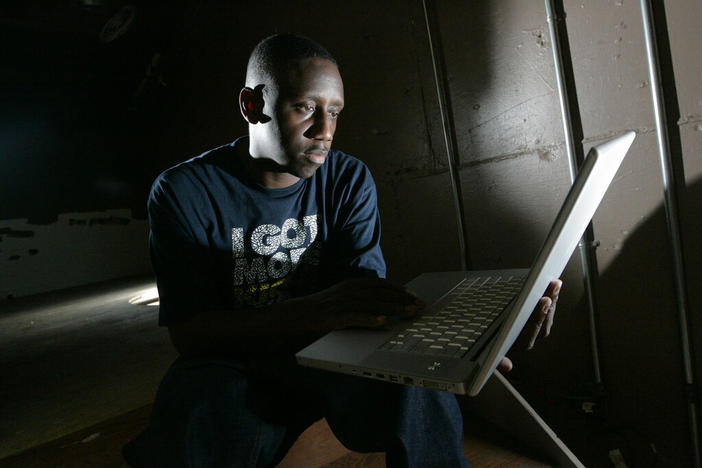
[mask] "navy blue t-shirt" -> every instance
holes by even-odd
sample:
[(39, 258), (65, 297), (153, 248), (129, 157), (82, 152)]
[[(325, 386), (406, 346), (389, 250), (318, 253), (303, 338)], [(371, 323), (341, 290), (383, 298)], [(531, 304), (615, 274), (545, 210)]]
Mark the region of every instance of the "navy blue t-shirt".
[(311, 294), (346, 278), (357, 276), (385, 277), (385, 264), (380, 247), (380, 226), (375, 185), (368, 168), (359, 160), (340, 151), (330, 150), (326, 162), (309, 178), (282, 189), (268, 189), (248, 178), (235, 150), (235, 144), (249, 145), (246, 137), (207, 152), (163, 172), (153, 184), (148, 203), (151, 258), (157, 279), (160, 301), (159, 325), (173, 325), (205, 310), (216, 309), (248, 310), (290, 297)]

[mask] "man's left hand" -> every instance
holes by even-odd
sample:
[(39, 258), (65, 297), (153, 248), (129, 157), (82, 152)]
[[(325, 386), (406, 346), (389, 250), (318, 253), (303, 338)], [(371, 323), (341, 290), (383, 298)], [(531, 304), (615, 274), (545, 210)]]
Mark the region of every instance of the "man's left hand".
[[(562, 280), (555, 280), (550, 283), (543, 296), (539, 301), (530, 318), (511, 349), (519, 348), (532, 349), (538, 337), (545, 337), (549, 335), (553, 322), (557, 303), (562, 284)], [(499, 371), (507, 372), (511, 370), (513, 366), (512, 362), (506, 355), (498, 366)]]

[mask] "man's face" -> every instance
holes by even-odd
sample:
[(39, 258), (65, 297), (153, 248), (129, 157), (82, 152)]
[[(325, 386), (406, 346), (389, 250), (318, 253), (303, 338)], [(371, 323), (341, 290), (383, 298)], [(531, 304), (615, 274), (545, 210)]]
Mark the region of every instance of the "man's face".
[(324, 163), (331, 145), (336, 128), (337, 119), (344, 105), (343, 84), (337, 67), (328, 60), (315, 58), (301, 61), (287, 75), (279, 78), (275, 89), (264, 90), (264, 113), (272, 118), (269, 122), (254, 125), (250, 128), (251, 140), (251, 155), (255, 158), (265, 158), (273, 161), (285, 172), (300, 178), (308, 178)]

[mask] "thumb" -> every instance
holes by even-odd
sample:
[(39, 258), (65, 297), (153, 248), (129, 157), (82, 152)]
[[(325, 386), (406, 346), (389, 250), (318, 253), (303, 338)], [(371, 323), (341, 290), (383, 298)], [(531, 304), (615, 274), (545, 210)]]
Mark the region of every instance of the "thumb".
[(511, 371), (513, 367), (513, 363), (512, 362), (509, 358), (505, 356), (498, 365), (498, 370), (502, 371), (503, 372), (507, 372)]

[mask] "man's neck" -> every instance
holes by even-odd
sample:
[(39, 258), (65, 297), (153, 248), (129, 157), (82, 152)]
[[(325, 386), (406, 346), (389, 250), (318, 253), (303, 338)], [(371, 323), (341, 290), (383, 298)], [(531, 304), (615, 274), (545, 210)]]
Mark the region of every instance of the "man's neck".
[(269, 159), (255, 158), (250, 155), (246, 144), (242, 141), (235, 146), (237, 155), (243, 166), (247, 174), (252, 180), (269, 189), (277, 189), (286, 188), (291, 186), (298, 182), (300, 178), (283, 170), (278, 164)]

